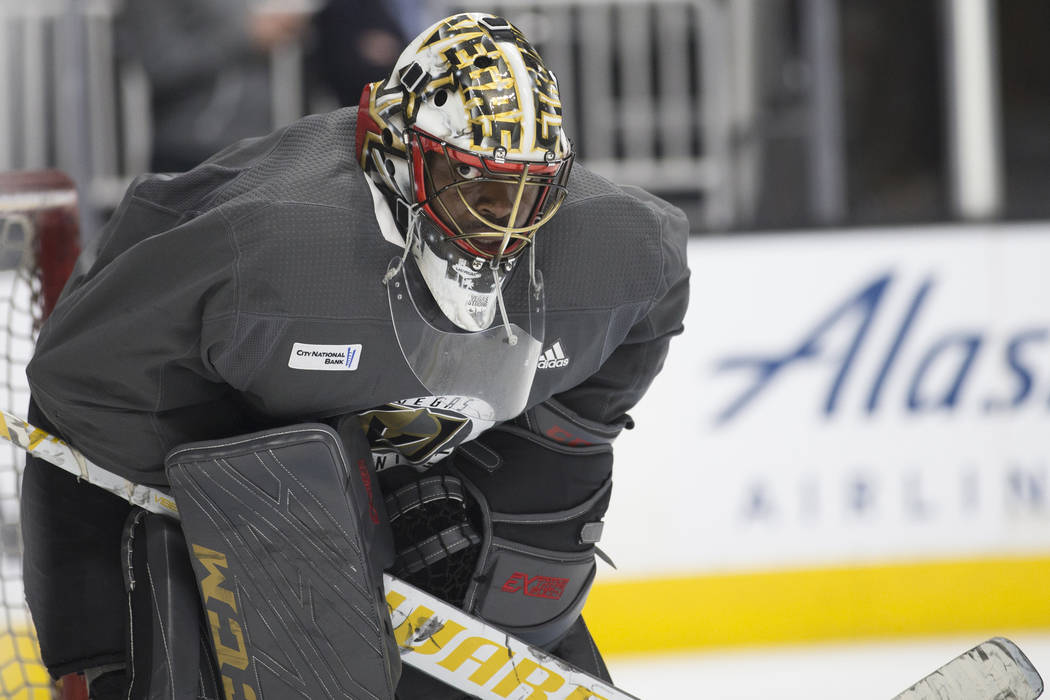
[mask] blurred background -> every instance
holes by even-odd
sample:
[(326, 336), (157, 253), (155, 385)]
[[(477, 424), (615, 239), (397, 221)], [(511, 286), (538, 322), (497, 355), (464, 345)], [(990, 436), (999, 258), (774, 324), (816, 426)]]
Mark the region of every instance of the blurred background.
[(507, 0), (468, 4), (429, 0), (0, 0), (0, 171), (60, 167), (77, 183), (82, 237), (92, 239), (139, 172), (184, 169), (234, 140), (264, 133), (306, 114), (356, 104), (363, 83), (384, 77), (407, 39), (440, 17), (465, 9), (499, 13), (523, 28), (559, 78), (567, 128), (585, 165), (619, 183), (641, 185), (681, 206), (691, 221), (692, 302), (684, 333), (618, 449), (617, 484), (603, 546), (620, 567), (602, 571), (586, 613), (624, 688), (643, 697), (888, 697), (953, 656), (994, 634), (1013, 636), (1050, 673), (1050, 447), (1050, 280), (1050, 4), (1043, 0)]
[[(643, 183), (686, 208), (698, 234), (808, 227), (871, 225), (981, 219), (1034, 219), (1050, 214), (1047, 180), (1050, 65), (1050, 6), (1038, 0), (706, 0), (514, 0), (488, 3), (486, 9), (509, 16), (535, 41), (560, 78), (568, 125), (585, 162), (619, 181)], [(308, 113), (356, 103), (361, 83), (382, 77), (406, 38), (464, 4), (439, 0), (181, 0), (4, 0), (0, 5), (0, 168), (7, 170), (57, 166), (76, 175), (85, 205), (96, 220), (114, 206), (130, 178), (157, 163), (155, 150), (181, 146), (186, 160), (203, 158), (214, 143), (270, 130)]]

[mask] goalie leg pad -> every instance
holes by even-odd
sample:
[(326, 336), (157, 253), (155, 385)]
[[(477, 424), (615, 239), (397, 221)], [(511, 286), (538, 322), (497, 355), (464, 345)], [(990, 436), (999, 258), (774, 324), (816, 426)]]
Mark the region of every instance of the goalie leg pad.
[(126, 522), (122, 546), (126, 592), (128, 596), (129, 630), (127, 677), (130, 688), (121, 696), (138, 700), (223, 700), (206, 635), (199, 597), (184, 538), (177, 523), (170, 518), (135, 509)]
[[(122, 530), (132, 506), (119, 497), (93, 486), (31, 454), (27, 454), (25, 472), (21, 487), (21, 519), (24, 557), (23, 574), (26, 598), (31, 610), (44, 662), (54, 679), (94, 667), (124, 662), (126, 653), (125, 622), (127, 604), (119, 555)], [(29, 413), (30, 423), (57, 435), (53, 426), (31, 402)]]
[(393, 550), (382, 504), (372, 497), (373, 465), (363, 433), (347, 430), (341, 437), (325, 425), (311, 424), (261, 432), (233, 439), (190, 444), (169, 453), (166, 463), (209, 624), (222, 684), (227, 698), (338, 697), (392, 700), (401, 667), (382, 590), (382, 570), (393, 560)]

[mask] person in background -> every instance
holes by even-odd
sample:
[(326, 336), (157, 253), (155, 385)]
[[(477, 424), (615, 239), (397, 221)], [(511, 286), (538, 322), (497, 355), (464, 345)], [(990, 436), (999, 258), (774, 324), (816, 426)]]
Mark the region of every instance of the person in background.
[(314, 7), (313, 2), (298, 0), (261, 4), (249, 0), (135, 0), (126, 2), (116, 22), (117, 50), (122, 60), (136, 61), (142, 65), (150, 84), (153, 140), (151, 169), (156, 172), (186, 171), (225, 146), (247, 137), (264, 135), (274, 128), (271, 105), (270, 52), (277, 47), (304, 39)]
[(379, 0), (329, 0), (314, 16), (311, 61), (316, 76), (334, 95), (341, 106), (356, 106), (365, 85), (387, 76), (407, 42), (407, 38), (397, 18), (386, 3)]
[(389, 0), (390, 6), (404, 33), (408, 36), (415, 36), (425, 28), (430, 22), (430, 18), (424, 8), (425, 0)]

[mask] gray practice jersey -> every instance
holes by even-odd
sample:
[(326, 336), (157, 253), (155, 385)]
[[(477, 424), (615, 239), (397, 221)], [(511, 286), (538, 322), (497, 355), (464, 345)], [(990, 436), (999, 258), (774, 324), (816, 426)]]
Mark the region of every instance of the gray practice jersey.
[[(95, 462), (137, 482), (164, 486), (163, 455), (184, 442), (235, 435), (275, 425), (356, 415), (366, 430), (381, 469), (393, 462), (424, 464), (438, 459), (491, 426), (461, 412), (470, 396), (430, 396), (403, 359), (392, 326), (383, 274), (400, 249), (382, 237), (365, 176), (355, 158), (356, 107), (304, 119), (274, 134), (234, 145), (191, 172), (176, 176), (153, 175), (136, 180), (100, 237), (93, 265), (70, 281), (57, 308), (43, 328), (28, 373), (35, 401), (61, 435)], [(688, 225), (681, 211), (638, 189), (618, 187), (576, 165), (569, 182), (569, 195), (557, 215), (536, 234), (537, 266), (544, 272), (547, 310), (543, 351), (529, 397), (529, 407), (551, 399), (581, 419), (618, 427), (661, 368), (670, 337), (680, 332), (688, 295), (685, 253)], [(523, 302), (528, 275), (522, 270), (507, 285), (507, 305)], [(324, 368), (321, 356), (335, 347), (355, 355), (336, 372)]]

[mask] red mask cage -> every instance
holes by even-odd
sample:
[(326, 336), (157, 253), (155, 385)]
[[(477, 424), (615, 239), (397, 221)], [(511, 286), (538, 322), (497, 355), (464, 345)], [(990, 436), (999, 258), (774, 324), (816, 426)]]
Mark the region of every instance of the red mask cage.
[(573, 156), (558, 160), (551, 157), (541, 162), (509, 160), (505, 150), (497, 148), (492, 156), (485, 156), (453, 146), (413, 127), (409, 132), (409, 149), (415, 195), (425, 214), (436, 223), (451, 241), (469, 255), (489, 260), (513, 258), (522, 252), (537, 230), (551, 218), (564, 199)]

